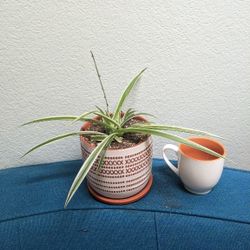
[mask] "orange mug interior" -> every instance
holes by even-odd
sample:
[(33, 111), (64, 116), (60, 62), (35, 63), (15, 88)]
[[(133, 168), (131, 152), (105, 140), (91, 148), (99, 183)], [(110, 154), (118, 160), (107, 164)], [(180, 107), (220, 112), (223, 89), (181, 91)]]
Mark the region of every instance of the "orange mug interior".
[[(179, 148), (181, 153), (182, 154), (188, 158), (191, 158), (197, 160), (206, 160), (206, 161), (218, 159), (218, 157), (214, 156), (196, 149), (195, 149), (183, 144), (181, 144)], [(193, 141), (218, 153), (221, 155), (225, 156), (225, 150), (224, 146), (220, 143), (212, 139), (208, 138), (203, 138), (195, 137), (193, 138), (189, 138), (189, 140)]]

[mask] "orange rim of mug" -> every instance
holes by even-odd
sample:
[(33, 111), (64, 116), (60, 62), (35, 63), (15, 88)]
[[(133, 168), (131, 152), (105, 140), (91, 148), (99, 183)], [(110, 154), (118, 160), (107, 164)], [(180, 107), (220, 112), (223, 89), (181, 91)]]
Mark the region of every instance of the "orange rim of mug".
[[(209, 149), (213, 150), (218, 153), (224, 157), (226, 156), (226, 150), (223, 144), (219, 142), (216, 140), (206, 137), (191, 137), (187, 139), (202, 145), (209, 148)], [(191, 147), (184, 144), (180, 144), (179, 149), (180, 153), (186, 157), (194, 160), (207, 161), (212, 161), (220, 159), (219, 157), (213, 156), (211, 155), (212, 158), (210, 159), (199, 159), (199, 158), (185, 152), (188, 149), (186, 148), (191, 148)], [(193, 152), (197, 153), (197, 152), (201, 151), (197, 149), (193, 149)], [(210, 155), (207, 153), (203, 152), (201, 153), (205, 154)], [(211, 147), (212, 144), (215, 147)]]

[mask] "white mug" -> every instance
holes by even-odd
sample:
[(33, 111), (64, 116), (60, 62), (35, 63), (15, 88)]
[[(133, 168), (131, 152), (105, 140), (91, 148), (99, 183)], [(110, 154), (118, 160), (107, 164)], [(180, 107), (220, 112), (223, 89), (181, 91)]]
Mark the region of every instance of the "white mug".
[[(199, 150), (190, 147), (186, 145), (182, 144), (178, 147), (176, 145), (168, 144), (163, 147), (163, 155), (164, 159), (171, 170), (178, 176), (179, 176), (185, 187), (189, 192), (196, 194), (205, 194), (209, 193), (212, 189), (218, 182), (221, 176), (223, 169), (224, 163), (224, 159), (210, 155)], [(222, 144), (214, 140), (209, 138), (199, 137), (188, 138), (190, 140), (208, 148), (224, 156), (226, 155), (226, 150)], [(178, 167), (175, 167), (169, 160), (166, 155), (167, 150), (172, 150), (177, 154), (178, 160)]]

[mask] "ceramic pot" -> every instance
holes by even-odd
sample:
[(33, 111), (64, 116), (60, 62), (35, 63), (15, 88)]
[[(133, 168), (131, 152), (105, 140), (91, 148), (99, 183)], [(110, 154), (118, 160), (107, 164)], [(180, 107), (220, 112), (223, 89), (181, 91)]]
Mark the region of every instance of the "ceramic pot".
[[(123, 149), (107, 149), (102, 168), (97, 171), (98, 162), (96, 161), (90, 170), (87, 176), (88, 185), (98, 194), (104, 197), (115, 199), (124, 199), (136, 195), (145, 188), (151, 177), (152, 159), (152, 137), (150, 136), (147, 140), (132, 147)], [(90, 143), (86, 138), (80, 136), (81, 148), (83, 160), (85, 160), (96, 146)], [(86, 130), (91, 124), (87, 121), (83, 126), (81, 130)]]

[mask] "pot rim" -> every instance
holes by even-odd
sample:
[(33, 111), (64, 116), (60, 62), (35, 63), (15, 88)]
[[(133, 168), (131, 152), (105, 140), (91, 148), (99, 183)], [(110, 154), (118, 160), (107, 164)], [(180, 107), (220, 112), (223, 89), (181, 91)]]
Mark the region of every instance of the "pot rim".
[[(127, 150), (131, 150), (131, 148), (134, 148), (139, 146), (144, 143), (145, 143), (150, 140), (151, 140), (152, 136), (150, 134), (147, 139), (148, 140), (146, 140), (135, 145), (127, 148), (113, 149), (108, 148), (107, 151), (117, 151), (121, 150), (122, 151)], [(88, 147), (92, 149), (93, 149), (97, 146), (94, 144), (89, 142), (85, 137), (81, 136), (80, 137), (80, 141)], [(89, 128), (91, 124), (92, 123), (88, 121), (84, 123), (81, 128), (80, 131), (84, 131), (88, 128)], [(148, 121), (143, 117), (141, 116), (137, 116), (135, 117), (139, 119), (138, 120), (144, 121)], [(100, 117), (97, 116), (92, 119), (96, 120)]]

